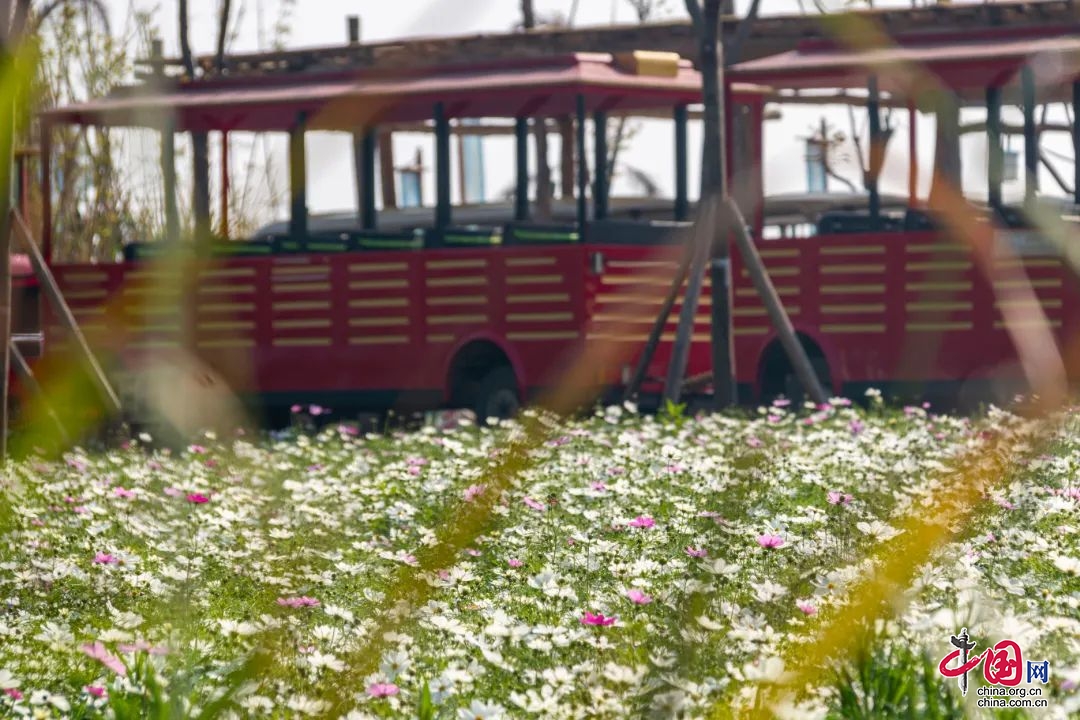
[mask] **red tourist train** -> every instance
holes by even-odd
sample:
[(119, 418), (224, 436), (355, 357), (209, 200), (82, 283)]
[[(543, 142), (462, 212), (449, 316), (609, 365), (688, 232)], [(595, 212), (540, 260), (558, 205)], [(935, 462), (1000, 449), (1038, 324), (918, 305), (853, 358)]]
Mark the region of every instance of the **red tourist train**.
[[(650, 330), (678, 263), (680, 229), (689, 226), (687, 108), (700, 100), (700, 77), (687, 61), (663, 53), (583, 54), (421, 70), (273, 74), (158, 84), (154, 89), (121, 89), (102, 99), (52, 110), (41, 116), (45, 213), (41, 244), (48, 257), (52, 243), (49, 149), (50, 130), (61, 123), (158, 129), (166, 144), (177, 131), (289, 133), (290, 221), (244, 241), (219, 242), (192, 275), (175, 284), (162, 241), (132, 244), (118, 263), (50, 264), (69, 304), (94, 347), (119, 371), (133, 372), (155, 357), (184, 349), (194, 353), (230, 387), (279, 419), (293, 403), (318, 403), (344, 411), (468, 406), (482, 417), (507, 416), (532, 395), (556, 383), (572, 357), (601, 343), (625, 349), (628, 363), (595, 382), (618, 390)], [(872, 132), (882, 97), (895, 104), (912, 100), (897, 61), (924, 62), (960, 100), (988, 97), (991, 167), (1000, 168), (1000, 143), (992, 118), (1019, 75), (1029, 118), (1036, 98), (1027, 62), (1035, 42), (1042, 58), (1076, 55), (1069, 28), (1036, 38), (999, 31), (980, 39), (902, 38), (896, 51), (849, 51), (821, 44), (736, 66), (727, 76), (729, 176), (777, 290), (819, 373), (836, 393), (857, 393), (870, 386), (920, 393), (1011, 376), (1016, 357), (991, 283), (920, 207), (914, 183), (908, 199), (882, 198), (873, 169), (864, 198), (806, 198), (802, 216), (763, 196), (764, 108), (774, 89), (866, 87)], [(610, 201), (605, 167), (607, 117), (616, 112), (672, 113), (676, 192), (671, 204)], [(517, 180), (513, 207), (485, 211), (451, 205), (450, 127), (464, 118), (505, 118), (515, 121)], [(380, 217), (375, 200), (377, 126), (431, 122), (436, 141), (436, 204), (427, 220)], [(741, 398), (748, 400), (797, 391), (789, 365), (737, 252), (732, 255), (735, 366)], [(1040, 305), (1060, 337), (1075, 337), (1078, 283), (1060, 253), (1039, 240), (1019, 214), (1001, 204), (1000, 173), (992, 170), (986, 218), (1022, 244), (1018, 263), (1031, 279)], [(529, 118), (574, 117), (576, 156), (574, 214), (543, 224), (533, 222), (527, 169)], [(358, 132), (359, 206), (353, 222), (310, 219), (307, 213), (305, 131)], [(710, 287), (707, 277), (689, 353), (689, 376), (709, 372)], [(678, 314), (677, 303), (641, 392), (655, 396), (666, 369)], [(67, 339), (54, 314), (43, 312), (45, 357), (63, 358)], [(593, 125), (591, 179), (586, 128)], [(918, 162), (914, 139), (909, 163), (914, 178)]]

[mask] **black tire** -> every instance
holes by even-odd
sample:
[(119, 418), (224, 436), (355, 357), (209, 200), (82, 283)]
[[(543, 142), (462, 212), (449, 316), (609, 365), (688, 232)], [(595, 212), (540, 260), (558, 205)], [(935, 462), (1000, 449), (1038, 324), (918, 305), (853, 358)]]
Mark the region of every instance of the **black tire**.
[(474, 396), (473, 409), (477, 417), (478, 424), (485, 427), (489, 418), (500, 419), (509, 419), (514, 417), (520, 408), (520, 398), (518, 392), (517, 381), (512, 369), (508, 367), (500, 367), (488, 372), (479, 382)]

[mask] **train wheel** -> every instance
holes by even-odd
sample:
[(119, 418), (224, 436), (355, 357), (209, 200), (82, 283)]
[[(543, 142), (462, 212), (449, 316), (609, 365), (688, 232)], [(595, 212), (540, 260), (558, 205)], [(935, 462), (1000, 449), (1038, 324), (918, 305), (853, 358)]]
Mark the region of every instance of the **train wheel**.
[(499, 367), (487, 373), (480, 381), (475, 394), (474, 409), (479, 425), (486, 425), (489, 418), (498, 419), (509, 419), (514, 417), (520, 408), (520, 399), (518, 393), (516, 377), (510, 367)]

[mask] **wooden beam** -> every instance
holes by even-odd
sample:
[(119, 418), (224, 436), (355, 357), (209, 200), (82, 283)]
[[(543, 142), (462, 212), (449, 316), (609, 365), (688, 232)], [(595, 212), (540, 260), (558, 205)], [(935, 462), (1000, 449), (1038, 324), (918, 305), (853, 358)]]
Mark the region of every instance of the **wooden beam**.
[(988, 150), (988, 166), (987, 179), (988, 203), (991, 208), (1000, 208), (1002, 204), (1002, 186), (1004, 159), (1001, 137), (1001, 87), (987, 87), (986, 94), (987, 121), (986, 119)]
[(33, 269), (38, 280), (60, 321), (74, 341), (75, 346), (88, 370), (91, 379), (106, 405), (106, 409), (118, 417), (123, 412), (119, 397), (112, 387), (85, 338), (52, 273), (33, 238), (30, 230), (21, 216), (12, 212), (11, 218), (14, 234), (21, 242), (29, 256)]
[(881, 125), (879, 106), (878, 80), (876, 75), (870, 75), (868, 82), (868, 96), (866, 105), (869, 118), (869, 136), (867, 186), (869, 197), (869, 211), (870, 225), (873, 230), (880, 230), (881, 214), (881, 202), (879, 190), (879, 178), (883, 157), (884, 146)]
[(396, 182), (393, 141), (393, 131), (386, 130), (378, 132), (378, 152), (380, 167), (380, 179), (383, 209), (397, 209), (396, 192)]
[(596, 111), (593, 116), (594, 132), (593, 191), (594, 219), (599, 220), (606, 219), (608, 206), (608, 173), (606, 168), (608, 160), (607, 137), (607, 114), (601, 111)]
[(674, 108), (675, 164), (675, 194), (674, 219), (678, 221), (685, 221), (689, 214), (688, 181), (688, 113), (686, 105), (679, 105)]
[(300, 112), (295, 125), (289, 134), (289, 158), (290, 204), (289, 233), (293, 240), (305, 240), (308, 233), (308, 216), (306, 186), (306, 114)]
[(66, 445), (70, 443), (70, 436), (55, 409), (49, 401), (33, 372), (14, 339), (10, 343), (10, 352), (15, 372), (19, 379), (21, 385), (26, 388), (39, 404), (42, 409), (54, 424), (62, 442)]
[(583, 233), (587, 219), (587, 196), (588, 174), (586, 146), (586, 113), (585, 96), (578, 94), (576, 101), (577, 156), (578, 160), (577, 168), (578, 174), (577, 220), (579, 231)]

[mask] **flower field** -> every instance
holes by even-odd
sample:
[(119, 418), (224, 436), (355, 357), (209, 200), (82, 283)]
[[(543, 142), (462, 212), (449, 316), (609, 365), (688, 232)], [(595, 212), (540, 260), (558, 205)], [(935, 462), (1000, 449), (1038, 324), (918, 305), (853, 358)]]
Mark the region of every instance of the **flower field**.
[[(1024, 659), (1049, 661), (1048, 709), (1024, 711), (1032, 717), (1075, 717), (1080, 710), (1080, 421), (1068, 415), (1051, 428), (1000, 411), (972, 420), (935, 414), (923, 408), (857, 410), (838, 400), (824, 408), (773, 407), (737, 416), (642, 418), (619, 407), (558, 427), (520, 453), (517, 471), (501, 479), (495, 468), (523, 432), (519, 425), (361, 437), (345, 426), (268, 438), (208, 438), (180, 453), (152, 450), (137, 442), (113, 451), (69, 454), (61, 462), (29, 461), (11, 466), (3, 483), (9, 511), (0, 520), (0, 717), (420, 717), (425, 718), (726, 717), (767, 710), (786, 717), (979, 717), (974, 689), (962, 698), (956, 680), (940, 677), (938, 664), (963, 626), (981, 649), (1007, 637), (1023, 648)], [(972, 514), (945, 519), (955, 536), (911, 570), (911, 579), (865, 624), (844, 619), (858, 596), (848, 592), (895, 551), (913, 531), (903, 518), (931, 513), (957, 481), (971, 486)], [(858, 639), (850, 656), (800, 668), (812, 680), (783, 689), (829, 623)], [(957, 472), (974, 457), (998, 470), (978, 477)], [(973, 689), (985, 681), (981, 668), (970, 674)]]

